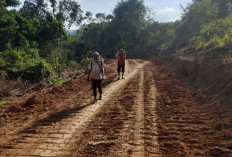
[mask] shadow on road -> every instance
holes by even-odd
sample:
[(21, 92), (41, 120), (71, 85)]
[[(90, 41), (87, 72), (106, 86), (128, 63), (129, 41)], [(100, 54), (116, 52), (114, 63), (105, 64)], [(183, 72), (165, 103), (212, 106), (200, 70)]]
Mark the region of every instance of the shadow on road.
[(62, 120), (66, 118), (68, 118), (79, 111), (89, 106), (94, 104), (93, 102), (82, 106), (81, 106), (73, 108), (65, 109), (61, 111), (51, 114), (50, 116), (35, 122), (32, 126), (26, 128), (17, 134), (24, 133), (30, 133), (32, 132), (33, 134), (33, 130), (34, 130), (40, 126), (48, 126), (52, 124), (52, 123), (56, 123), (61, 121)]
[[(38, 121), (37, 121), (31, 126), (24, 129), (20, 132), (17, 134), (24, 133), (34, 133), (36, 128), (38, 128), (40, 126), (48, 126), (53, 124), (51, 123), (56, 123), (61, 121), (62, 120), (66, 118), (68, 118), (73, 114), (74, 114), (91, 105), (95, 104), (93, 101), (92, 103), (86, 104), (85, 105), (73, 108), (65, 109), (61, 111), (54, 113), (47, 117)], [(106, 86), (114, 82), (119, 81), (117, 80), (108, 80), (104, 82), (103, 81), (103, 86)], [(91, 88), (86, 91), (88, 91), (93, 89)]]
[(111, 80), (103, 82), (103, 84), (101, 85), (106, 86), (114, 82), (120, 81), (116, 79), (117, 80)]

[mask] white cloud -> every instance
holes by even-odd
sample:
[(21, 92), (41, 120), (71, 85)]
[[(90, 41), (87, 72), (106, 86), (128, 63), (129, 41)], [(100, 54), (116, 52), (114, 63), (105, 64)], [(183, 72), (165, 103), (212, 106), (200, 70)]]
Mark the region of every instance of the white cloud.
[(176, 12), (174, 8), (171, 8), (167, 7), (161, 10), (155, 10), (155, 11), (157, 15), (166, 13), (175, 12)]
[(180, 19), (181, 15), (181, 12), (177, 10), (173, 9), (175, 8), (165, 7), (164, 9), (158, 10), (152, 10), (151, 8), (150, 15), (155, 21), (164, 22), (176, 21), (176, 20)]

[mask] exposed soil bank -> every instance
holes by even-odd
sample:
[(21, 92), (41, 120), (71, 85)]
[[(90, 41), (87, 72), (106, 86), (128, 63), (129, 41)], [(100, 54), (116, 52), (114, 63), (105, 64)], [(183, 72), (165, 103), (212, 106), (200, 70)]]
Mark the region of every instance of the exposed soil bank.
[[(156, 67), (155, 79), (158, 93), (160, 93), (157, 100), (157, 117), (158, 138), (159, 148), (163, 155), (164, 156), (177, 157), (181, 156), (186, 157), (192, 156), (227, 157), (231, 156), (232, 152), (232, 106), (221, 102), (216, 98), (219, 97), (223, 100), (223, 95), (219, 95), (224, 91), (218, 89), (212, 92), (209, 90), (213, 88), (213, 81), (209, 83), (208, 73), (213, 74), (219, 79), (223, 80), (222, 76), (217, 76), (214, 72), (207, 71), (207, 67), (210, 68), (210, 66), (206, 64), (205, 70), (202, 64), (194, 64), (194, 62), (181, 60), (173, 58), (169, 59), (159, 58), (155, 63), (159, 65), (154, 67)], [(212, 65), (212, 70), (213, 71), (215, 65)], [(196, 68), (196, 73), (192, 70)], [(192, 85), (199, 88), (194, 88)], [(214, 85), (218, 88), (217, 84)], [(186, 80), (190, 82), (189, 84)]]
[(155, 60), (155, 64), (158, 65), (165, 65), (167, 66), (174, 71), (177, 75), (186, 80), (192, 85), (198, 89), (197, 92), (200, 92), (205, 94), (206, 96), (212, 100), (216, 100), (219, 98), (221, 102), (226, 104), (228, 105), (232, 104), (232, 61), (228, 60), (217, 60), (209, 58), (197, 58), (193, 59), (176, 57), (172, 57), (168, 58), (156, 58)]

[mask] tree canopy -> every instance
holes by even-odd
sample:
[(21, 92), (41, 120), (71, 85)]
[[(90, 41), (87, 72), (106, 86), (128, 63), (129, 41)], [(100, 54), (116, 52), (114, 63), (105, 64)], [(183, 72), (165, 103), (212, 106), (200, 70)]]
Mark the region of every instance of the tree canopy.
[[(94, 15), (90, 12), (83, 12), (80, 5), (75, 1), (69, 0), (51, 0), (47, 1), (41, 0), (26, 0), (20, 11), (12, 10), (6, 8), (20, 5), (18, 0), (0, 0), (0, 73), (3, 73), (10, 78), (20, 78), (32, 80), (41, 79), (44, 71), (56, 72), (68, 66), (69, 61), (74, 60), (82, 64), (86, 64), (90, 57), (91, 52), (95, 51), (99, 51), (102, 56), (110, 58), (115, 56), (115, 53), (122, 48), (128, 51), (128, 57), (135, 58), (148, 58), (155, 55), (168, 55), (172, 54), (193, 55), (210, 55), (219, 58), (227, 58), (232, 56), (232, 28), (232, 4), (231, 0), (194, 0), (183, 9), (183, 13), (181, 19), (174, 22), (159, 23), (150, 16), (153, 11), (144, 5), (143, 0), (121, 0), (116, 6), (112, 14), (98, 13)], [(66, 32), (71, 26), (79, 26), (75, 36), (68, 36)]]

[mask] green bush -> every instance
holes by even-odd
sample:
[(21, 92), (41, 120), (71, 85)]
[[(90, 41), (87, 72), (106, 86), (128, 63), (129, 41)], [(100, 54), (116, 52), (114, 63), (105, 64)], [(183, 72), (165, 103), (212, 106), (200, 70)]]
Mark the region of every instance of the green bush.
[(50, 86), (62, 84), (62, 83), (66, 81), (60, 78), (52, 78), (48, 80), (45, 82), (46, 87), (50, 87)]
[(17, 51), (13, 49), (8, 49), (10, 50), (5, 50), (4, 52), (0, 52), (0, 62), (1, 60), (0, 68), (4, 70), (6, 73), (7, 77), (12, 79), (16, 79), (20, 78), (33, 81), (39, 81), (43, 76), (43, 69), (45, 68), (44, 63), (40, 58), (37, 49), (29, 49)]
[(227, 51), (229, 52), (225, 54), (221, 54), (220, 57), (222, 59), (232, 59), (232, 50), (229, 50), (231, 51)]
[(206, 42), (204, 38), (200, 36), (195, 36), (191, 39), (190, 40), (190, 44), (191, 48), (197, 51), (202, 50), (206, 47), (205, 46)]
[(206, 42), (205, 49), (209, 49), (217, 47), (221, 47), (225, 45), (224, 44), (223, 40), (216, 35), (212, 38), (211, 39), (207, 44)]
[(82, 66), (86, 66), (90, 63), (89, 62), (93, 60), (93, 59), (94, 58), (90, 57), (92, 53), (92, 51), (89, 51), (85, 54), (87, 55), (82, 55), (82, 59), (81, 59), (80, 63)]
[(232, 49), (232, 29), (230, 29), (230, 31), (226, 33), (223, 39), (224, 43), (225, 43), (225, 47)]
[(93, 58), (85, 57), (83, 57), (80, 63), (82, 66), (86, 66), (90, 63), (89, 62), (93, 60)]
[[(191, 39), (190, 40), (190, 46), (197, 51), (200, 50), (211, 50), (217, 48), (225, 50), (226, 52), (223, 52), (223, 57), (227, 52), (229, 55), (231, 54), (227, 51), (230, 49), (232, 49), (232, 15), (231, 15), (224, 19), (222, 19), (216, 20), (206, 24), (201, 27), (200, 34), (196, 36), (195, 36)], [(217, 52), (220, 53), (218, 56), (222, 55), (221, 52)]]
[(68, 66), (68, 62), (67, 57), (68, 50), (65, 49), (61, 47), (57, 47), (59, 48), (55, 48), (54, 50), (51, 50), (46, 58), (47, 62), (52, 66), (54, 71), (60, 71), (64, 69)]

